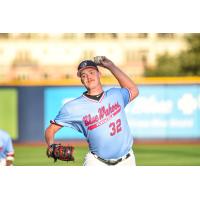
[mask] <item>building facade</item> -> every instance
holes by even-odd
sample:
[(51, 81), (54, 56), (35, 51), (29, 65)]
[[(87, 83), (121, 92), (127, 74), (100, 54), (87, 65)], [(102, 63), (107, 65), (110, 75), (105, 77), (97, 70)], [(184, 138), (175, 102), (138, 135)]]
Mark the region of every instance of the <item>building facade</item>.
[[(111, 59), (120, 67), (130, 75), (137, 76), (142, 76), (146, 67), (156, 67), (156, 59), (157, 55), (167, 52), (171, 54), (175, 54), (186, 48), (186, 46), (184, 38), (185, 34), (165, 33), (64, 33), (60, 34), (32, 33), (0, 33), (0, 81), (19, 80), (52, 80), (72, 78), (76, 77), (76, 69), (81, 60), (86, 59), (93, 59), (94, 56), (99, 55), (104, 55)], [(105, 76), (109, 76), (110, 74), (106, 69), (104, 75)]]

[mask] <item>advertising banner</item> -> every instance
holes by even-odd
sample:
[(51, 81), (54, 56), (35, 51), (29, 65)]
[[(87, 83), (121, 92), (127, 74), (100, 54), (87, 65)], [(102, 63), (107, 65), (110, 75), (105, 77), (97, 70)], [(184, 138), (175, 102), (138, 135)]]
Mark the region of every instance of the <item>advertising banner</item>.
[(130, 127), (135, 137), (140, 138), (200, 138), (200, 89), (199, 85), (171, 85), (151, 86), (139, 86), (140, 95), (132, 102), (127, 106), (126, 110)]

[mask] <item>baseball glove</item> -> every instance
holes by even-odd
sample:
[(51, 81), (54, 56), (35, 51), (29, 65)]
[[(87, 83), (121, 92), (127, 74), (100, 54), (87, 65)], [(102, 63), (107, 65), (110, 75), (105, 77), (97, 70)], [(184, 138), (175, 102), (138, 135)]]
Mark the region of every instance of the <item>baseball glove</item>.
[(73, 157), (74, 147), (72, 146), (64, 146), (60, 144), (51, 144), (47, 149), (47, 153), (46, 153), (48, 157), (52, 157), (56, 163), (57, 159), (64, 161), (74, 161), (74, 155)]

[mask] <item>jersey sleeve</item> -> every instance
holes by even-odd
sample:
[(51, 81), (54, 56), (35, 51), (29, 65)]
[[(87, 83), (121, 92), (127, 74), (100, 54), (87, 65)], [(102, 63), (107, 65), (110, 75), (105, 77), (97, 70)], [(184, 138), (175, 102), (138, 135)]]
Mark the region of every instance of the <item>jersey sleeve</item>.
[(59, 126), (64, 126), (72, 128), (80, 132), (81, 132), (81, 127), (79, 123), (78, 117), (75, 112), (70, 112), (67, 105), (64, 105), (58, 113), (54, 120), (49, 121), (54, 124), (61, 125)]
[(124, 103), (124, 108), (131, 100), (131, 93), (128, 88), (120, 88), (120, 92), (122, 96)]

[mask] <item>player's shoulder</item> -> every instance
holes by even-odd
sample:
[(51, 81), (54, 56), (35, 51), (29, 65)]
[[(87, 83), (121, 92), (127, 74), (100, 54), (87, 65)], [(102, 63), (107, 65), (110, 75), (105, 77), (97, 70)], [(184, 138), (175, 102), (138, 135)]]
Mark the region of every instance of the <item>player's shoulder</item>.
[(122, 93), (123, 90), (127, 90), (127, 88), (115, 87), (111, 87), (113, 88), (110, 88), (106, 90), (106, 93), (109, 97), (109, 95), (118, 94)]
[(83, 97), (81, 95), (80, 97), (74, 98), (66, 99), (63, 105), (63, 107), (67, 107), (65, 108), (70, 107), (77, 106), (79, 104), (83, 101)]
[(105, 92), (109, 94), (112, 93), (116, 92), (121, 88), (117, 87), (114, 87), (113, 85), (113, 87), (105, 89), (107, 91)]

